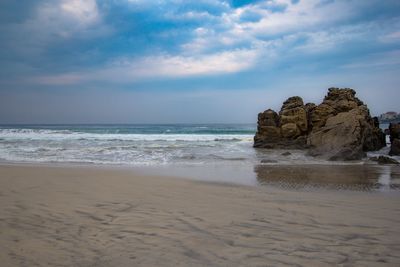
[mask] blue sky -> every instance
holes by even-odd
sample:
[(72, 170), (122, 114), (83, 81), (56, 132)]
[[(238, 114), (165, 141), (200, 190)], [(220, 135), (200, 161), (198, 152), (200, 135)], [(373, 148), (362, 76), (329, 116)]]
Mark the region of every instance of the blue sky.
[(255, 122), (257, 113), (269, 107), (279, 109), (282, 102), (289, 96), (300, 95), (307, 101), (320, 102), (329, 86), (353, 87), (375, 115), (390, 110), (400, 111), (400, 0), (375, 0), (272, 0), (268, 1), (234, 0), (200, 0), (194, 1), (172, 0), (115, 0), (111, 1), (93, 0), (2, 0), (0, 6), (0, 123), (162, 123)]

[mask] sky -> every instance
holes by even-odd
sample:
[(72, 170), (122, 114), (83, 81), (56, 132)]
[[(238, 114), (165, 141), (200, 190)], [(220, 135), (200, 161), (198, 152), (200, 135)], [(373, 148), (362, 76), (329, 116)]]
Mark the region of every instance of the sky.
[(392, 110), (400, 112), (400, 1), (396, 0), (198, 0), (18, 0), (0, 0), (0, 123), (256, 123), (257, 113), (269, 108), (279, 110), (284, 99), (297, 94), (307, 102), (320, 103), (329, 87), (348, 87), (356, 89), (358, 97), (366, 103), (374, 116)]

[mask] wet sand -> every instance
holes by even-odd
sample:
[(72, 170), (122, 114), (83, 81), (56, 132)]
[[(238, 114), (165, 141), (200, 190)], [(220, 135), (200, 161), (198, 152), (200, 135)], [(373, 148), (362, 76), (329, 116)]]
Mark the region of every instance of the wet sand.
[(275, 186), (288, 189), (315, 189), (319, 188), (324, 189), (368, 191), (387, 191), (400, 189), (400, 166), (396, 165), (361, 164), (352, 165), (295, 165), (281, 166), (277, 165), (269, 166), (261, 165), (255, 166), (254, 171), (257, 177), (257, 180), (260, 185)]
[(141, 175), (130, 170), (80, 167), (56, 167), (17, 165), (2, 165), (0, 169), (0, 266), (339, 266), (400, 266), (400, 196), (398, 192), (371, 192), (320, 190), (307, 191), (210, 183), (173, 178)]

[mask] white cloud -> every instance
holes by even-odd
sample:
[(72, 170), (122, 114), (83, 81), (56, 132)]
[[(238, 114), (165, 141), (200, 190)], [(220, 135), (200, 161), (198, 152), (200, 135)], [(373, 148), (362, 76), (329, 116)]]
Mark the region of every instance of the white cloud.
[(134, 71), (139, 71), (140, 75), (149, 76), (157, 75), (164, 76), (180, 76), (203, 75), (238, 72), (250, 68), (254, 63), (257, 58), (258, 52), (255, 50), (244, 50), (239, 49), (231, 51), (226, 51), (219, 53), (208, 55), (194, 57), (174, 56), (159, 56), (146, 58), (137, 62), (133, 62), (131, 66)]
[[(290, 0), (276, 0), (272, 1), (262, 1), (258, 3), (231, 10), (223, 14), (216, 23), (220, 30), (194, 31), (194, 39), (182, 45), (184, 52), (189, 53), (198, 53), (215, 49), (232, 49), (232, 47), (240, 45), (254, 46), (280, 38), (279, 36), (290, 35), (299, 32), (312, 32), (314, 28), (322, 29), (320, 27), (324, 25), (329, 25), (351, 15), (353, 10), (347, 6), (344, 2), (318, 7), (319, 1), (314, 0), (301, 1), (293, 6)], [(261, 17), (260, 20), (254, 22), (241, 21), (241, 15), (247, 12), (257, 14)], [(287, 8), (282, 12), (273, 12), (271, 6), (283, 6)], [(335, 16), (330, 15), (335, 13)]]
[(72, 16), (74, 18), (72, 19), (77, 19), (80, 23), (85, 24), (90, 24), (96, 22), (99, 18), (99, 14), (96, 2), (95, 0), (64, 0), (61, 4), (60, 6), (62, 11)]
[(255, 62), (258, 58), (260, 51), (256, 49), (250, 50), (238, 49), (214, 54), (192, 57), (164, 55), (153, 56), (136, 59), (122, 58), (114, 61), (108, 66), (101, 69), (89, 71), (84, 71), (80, 73), (66, 73), (53, 76), (49, 75), (32, 78), (30, 81), (40, 84), (51, 85), (69, 85), (87, 81), (129, 82), (144, 80), (154, 78), (164, 77), (170, 78), (194, 76), (234, 73), (246, 70), (254, 66)]
[[(370, 42), (378, 41), (391, 43), (400, 41), (400, 32), (386, 32), (388, 28), (397, 27), (398, 23), (396, 19), (383, 24), (379, 21), (372, 21), (349, 24), (345, 22), (358, 16), (363, 9), (372, 7), (374, 0), (368, 3), (364, 2), (333, 1), (323, 5), (317, 0), (301, 1), (293, 5), (290, 0), (273, 0), (271, 1), (263, 1), (231, 10), (223, 14), (213, 29), (206, 29), (202, 28), (193, 32), (194, 38), (188, 42), (181, 45), (182, 51), (184, 55), (207, 53), (214, 51), (232, 50), (236, 47), (257, 47), (263, 51), (262, 55), (279, 55), (284, 58), (289, 53), (323, 53), (331, 51), (342, 45), (356, 40)], [(247, 12), (259, 15), (261, 19), (254, 21), (241, 21), (241, 15)], [(286, 6), (281, 12), (275, 12), (271, 6)]]
[(96, 35), (105, 33), (110, 30), (101, 25), (101, 17), (95, 0), (58, 0), (60, 1), (55, 1), (40, 3), (37, 7), (34, 16), (22, 25), (18, 25), (22, 31), (29, 33), (30, 38), (28, 41), (45, 46), (49, 43), (57, 40), (57, 38), (69, 38), (73, 37), (90, 38)]
[(177, 20), (185, 20), (183, 21), (196, 20), (198, 21), (203, 20), (211, 20), (215, 18), (215, 16), (214, 16), (209, 13), (205, 11), (200, 12), (196, 11), (187, 11), (189, 12), (180, 13), (178, 14), (174, 12), (168, 12), (164, 15), (164, 19), (165, 18), (172, 21)]
[[(172, 11), (161, 15), (167, 18), (187, 20), (196, 19), (205, 20), (204, 24), (199, 25), (193, 32), (193, 38), (188, 42), (181, 45), (179, 51), (173, 54), (160, 52), (156, 54), (133, 59), (128, 57), (111, 60), (111, 64), (100, 67), (96, 70), (89, 70), (82, 74), (70, 73), (54, 76), (41, 77), (37, 82), (51, 84), (71, 84), (91, 80), (95, 81), (104, 80), (117, 82), (124, 81), (134, 81), (152, 78), (165, 77), (178, 77), (234, 73), (254, 68), (261, 61), (264, 68), (272, 67), (278, 61), (294, 55), (327, 52), (354, 40), (371, 41), (374, 37), (384, 42), (395, 42), (400, 40), (399, 32), (383, 32), (380, 37), (370, 33), (379, 32), (382, 26), (375, 22), (366, 22), (358, 24), (349, 25), (338, 23), (352, 17), (363, 3), (350, 5), (347, 1), (336, 1), (329, 4), (319, 5), (320, 1), (314, 0), (301, 1), (293, 5), (290, 0), (275, 0), (260, 2), (235, 9), (229, 7), (220, 17), (206, 12), (189, 11), (181, 14), (176, 14)], [(55, 23), (52, 30), (65, 37), (83, 29), (90, 27), (101, 21), (95, 0), (64, 0), (44, 7), (40, 14), (43, 24), (50, 24), (53, 19), (59, 24)], [(250, 22), (241, 20), (241, 15), (246, 12), (256, 13), (260, 16), (260, 20)], [(281, 4), (287, 7), (282, 12), (274, 12), (270, 8)], [(129, 0), (133, 4), (144, 5), (149, 2), (141, 0)], [(171, 0), (172, 4), (183, 5), (182, 0)], [(159, 3), (164, 5), (169, 1), (159, 0)]]
[(263, 36), (279, 35), (286, 34), (297, 31), (312, 31), (316, 28), (327, 27), (352, 16), (357, 12), (348, 2), (342, 1), (337, 1), (329, 5), (320, 6), (318, 0), (308, 0), (306, 1), (301, 1), (296, 4), (291, 4), (290, 1), (274, 1), (278, 4), (284, 4), (288, 7), (282, 12), (274, 12), (268, 9), (269, 2), (262, 2), (257, 5), (251, 5), (246, 7), (249, 11), (256, 12), (264, 17), (257, 22), (245, 22), (240, 24), (240, 27), (245, 31), (250, 32), (254, 35)]

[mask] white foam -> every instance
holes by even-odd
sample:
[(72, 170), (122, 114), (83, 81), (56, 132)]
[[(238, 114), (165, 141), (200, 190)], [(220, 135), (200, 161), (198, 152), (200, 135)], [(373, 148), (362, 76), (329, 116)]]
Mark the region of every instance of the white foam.
[(118, 134), (96, 133), (73, 132), (66, 130), (20, 129), (0, 129), (0, 139), (7, 140), (53, 140), (57, 141), (62, 140), (85, 140), (118, 141), (168, 141), (166, 142), (189, 141), (193, 142), (200, 141), (240, 141), (251, 142), (253, 137), (252, 135), (216, 134), (145, 134)]
[[(258, 150), (252, 148), (253, 135), (245, 134), (155, 134), (88, 133), (63, 130), (27, 129), (0, 129), (0, 160), (13, 161), (46, 162), (79, 162), (84, 163), (107, 164), (147, 165), (158, 164), (179, 164), (183, 163), (198, 164), (223, 164), (227, 162), (236, 162), (233, 164), (260, 164), (263, 159), (272, 160), (265, 165), (286, 165), (327, 164), (333, 165), (354, 164), (363, 164), (363, 161), (347, 163), (343, 162), (333, 162), (308, 156), (304, 151), (291, 151), (291, 155), (287, 156), (281, 154), (287, 150)], [(367, 154), (370, 156), (387, 155), (389, 147), (387, 147), (380, 151)]]
[[(73, 162), (103, 164), (117, 164), (140, 165), (165, 164), (187, 161), (198, 163), (200, 158), (201, 162), (208, 161), (216, 161), (207, 157), (207, 153), (219, 153), (222, 157), (240, 157), (244, 154), (252, 159), (252, 135), (220, 134), (148, 134), (92, 133), (64, 130), (34, 129), (0, 129), (0, 160), (19, 162)], [(197, 157), (184, 159), (184, 156), (194, 152)]]

